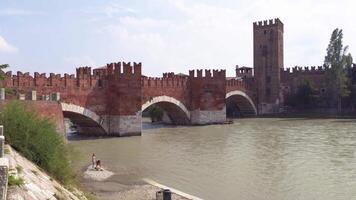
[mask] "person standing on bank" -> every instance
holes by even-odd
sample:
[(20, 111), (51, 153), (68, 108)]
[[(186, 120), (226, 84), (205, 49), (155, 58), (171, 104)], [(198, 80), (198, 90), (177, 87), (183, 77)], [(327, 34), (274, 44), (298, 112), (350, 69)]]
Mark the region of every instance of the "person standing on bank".
[(96, 163), (96, 157), (94, 153), (92, 155), (92, 167), (94, 170)]

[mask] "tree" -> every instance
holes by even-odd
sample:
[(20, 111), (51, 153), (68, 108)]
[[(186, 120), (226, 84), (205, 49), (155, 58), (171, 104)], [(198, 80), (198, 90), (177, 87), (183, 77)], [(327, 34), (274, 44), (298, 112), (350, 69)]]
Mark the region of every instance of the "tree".
[(337, 105), (338, 113), (341, 109), (342, 98), (350, 95), (350, 90), (348, 86), (348, 81), (347, 70), (352, 64), (352, 58), (351, 53), (347, 54), (348, 46), (343, 47), (343, 41), (342, 43), (343, 35), (342, 29), (335, 29), (332, 34), (329, 44), (327, 48), (327, 55), (325, 56), (324, 65), (328, 69), (326, 73), (326, 79), (327, 83), (328, 91), (329, 102), (333, 105)]
[[(351, 108), (351, 110), (353, 110), (355, 109), (356, 97), (356, 64), (353, 64), (353, 66), (348, 68), (347, 70), (348, 82), (348, 86), (350, 90), (350, 95), (348, 99), (349, 100), (349, 104)], [(352, 60), (349, 61), (352, 62)]]
[(7, 64), (0, 64), (0, 80), (4, 80), (5, 78), (5, 74), (3, 70), (4, 69), (9, 67), (9, 65)]

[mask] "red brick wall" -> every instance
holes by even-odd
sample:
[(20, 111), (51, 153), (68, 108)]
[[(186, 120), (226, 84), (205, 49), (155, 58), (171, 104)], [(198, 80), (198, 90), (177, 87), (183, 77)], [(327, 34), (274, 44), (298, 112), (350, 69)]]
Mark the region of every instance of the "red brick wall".
[(318, 66), (318, 67), (313, 66), (311, 67), (297, 67), (291, 68), (293, 69), (288, 68), (284, 70), (281, 70), (281, 84), (283, 97), (291, 93), (296, 93), (299, 85), (306, 81), (310, 81), (309, 82), (313, 88), (315, 88), (319, 93), (323, 92), (321, 91), (326, 88), (326, 83), (325, 76), (326, 70), (322, 66)]
[(254, 68), (256, 84), (258, 95), (258, 99), (259, 103), (263, 103), (274, 104), (279, 99), (280, 93), (280, 69), (283, 69), (283, 40), (284, 24), (278, 19), (273, 20), (268, 20), (253, 23), (253, 36), (254, 40), (253, 44), (254, 52)]
[(99, 115), (112, 114), (119, 115), (132, 115), (141, 109), (141, 64), (134, 63), (133, 66), (129, 63), (122, 63), (123, 71), (121, 74), (121, 63), (113, 63), (104, 68), (96, 69), (92, 72), (91, 67), (85, 67), (77, 68), (76, 72), (76, 76), (65, 74), (64, 76), (52, 74), (48, 77), (44, 74), (35, 73), (33, 77), (26, 73), (17, 72), (17, 75), (12, 75), (11, 71), (6, 73), (6, 78), (1, 85), (7, 89), (6, 99), (18, 99), (18, 94), (26, 94), (28, 100), (33, 89), (37, 92), (37, 100), (45, 100), (42, 95), (51, 95), (58, 92), (60, 93), (60, 101), (75, 104), (86, 108), (93, 111)]
[(225, 106), (226, 84), (226, 74), (225, 70), (213, 70), (212, 75), (210, 70), (205, 70), (205, 77), (202, 70), (196, 70), (196, 76), (194, 69), (189, 72), (189, 80), (188, 84), (189, 90), (190, 104), (189, 106), (190, 110), (197, 110), (195, 109), (204, 110), (222, 110)]
[(143, 76), (141, 80), (142, 84), (142, 104), (143, 104), (153, 98), (159, 96), (167, 96), (172, 97), (178, 100), (184, 104), (185, 106), (189, 106), (189, 101), (187, 100), (188, 98), (189, 91), (187, 87), (188, 77), (179, 75), (174, 75), (174, 73), (165, 73), (162, 78), (144, 77)]

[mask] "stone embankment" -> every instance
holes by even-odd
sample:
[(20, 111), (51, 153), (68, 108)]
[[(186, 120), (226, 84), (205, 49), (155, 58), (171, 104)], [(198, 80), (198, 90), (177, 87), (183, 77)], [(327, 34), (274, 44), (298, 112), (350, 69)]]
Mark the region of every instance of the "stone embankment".
[(8, 145), (6, 145), (5, 150), (5, 156), (9, 161), (9, 176), (12, 176), (17, 179), (23, 180), (23, 183), (13, 186), (9, 186), (7, 196), (7, 200), (53, 200), (57, 199), (80, 200), (85, 200), (87, 199), (82, 192), (75, 188), (71, 188), (70, 191), (64, 187), (59, 183), (53, 179), (42, 170), (30, 161), (25, 158), (18, 153)]

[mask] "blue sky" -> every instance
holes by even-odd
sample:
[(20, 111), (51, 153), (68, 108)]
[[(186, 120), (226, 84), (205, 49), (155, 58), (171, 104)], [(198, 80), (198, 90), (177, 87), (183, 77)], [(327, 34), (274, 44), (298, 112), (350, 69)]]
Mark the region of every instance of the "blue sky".
[(252, 22), (267, 19), (279, 17), (285, 25), (284, 43), (285, 51), (285, 67), (316, 65), (322, 64), (326, 49), (332, 30), (337, 27), (344, 29), (344, 44), (350, 45), (349, 52), (356, 54), (356, 16), (354, 0), (272, 0), (222, 0), (218, 1), (208, 0), (148, 0), (144, 1), (134, 0), (63, 0), (59, 1), (51, 0), (0, 0), (0, 63), (7, 63), (11, 65), (11, 70), (16, 71), (68, 73), (74, 73), (76, 67), (83, 66), (100, 67), (110, 62), (127, 61), (143, 62), (143, 74), (153, 76), (159, 76), (164, 72), (178, 72), (187, 73), (189, 69), (198, 68), (226, 68), (229, 76), (234, 74), (234, 65), (247, 66), (252, 66), (253, 62), (252, 41)]

